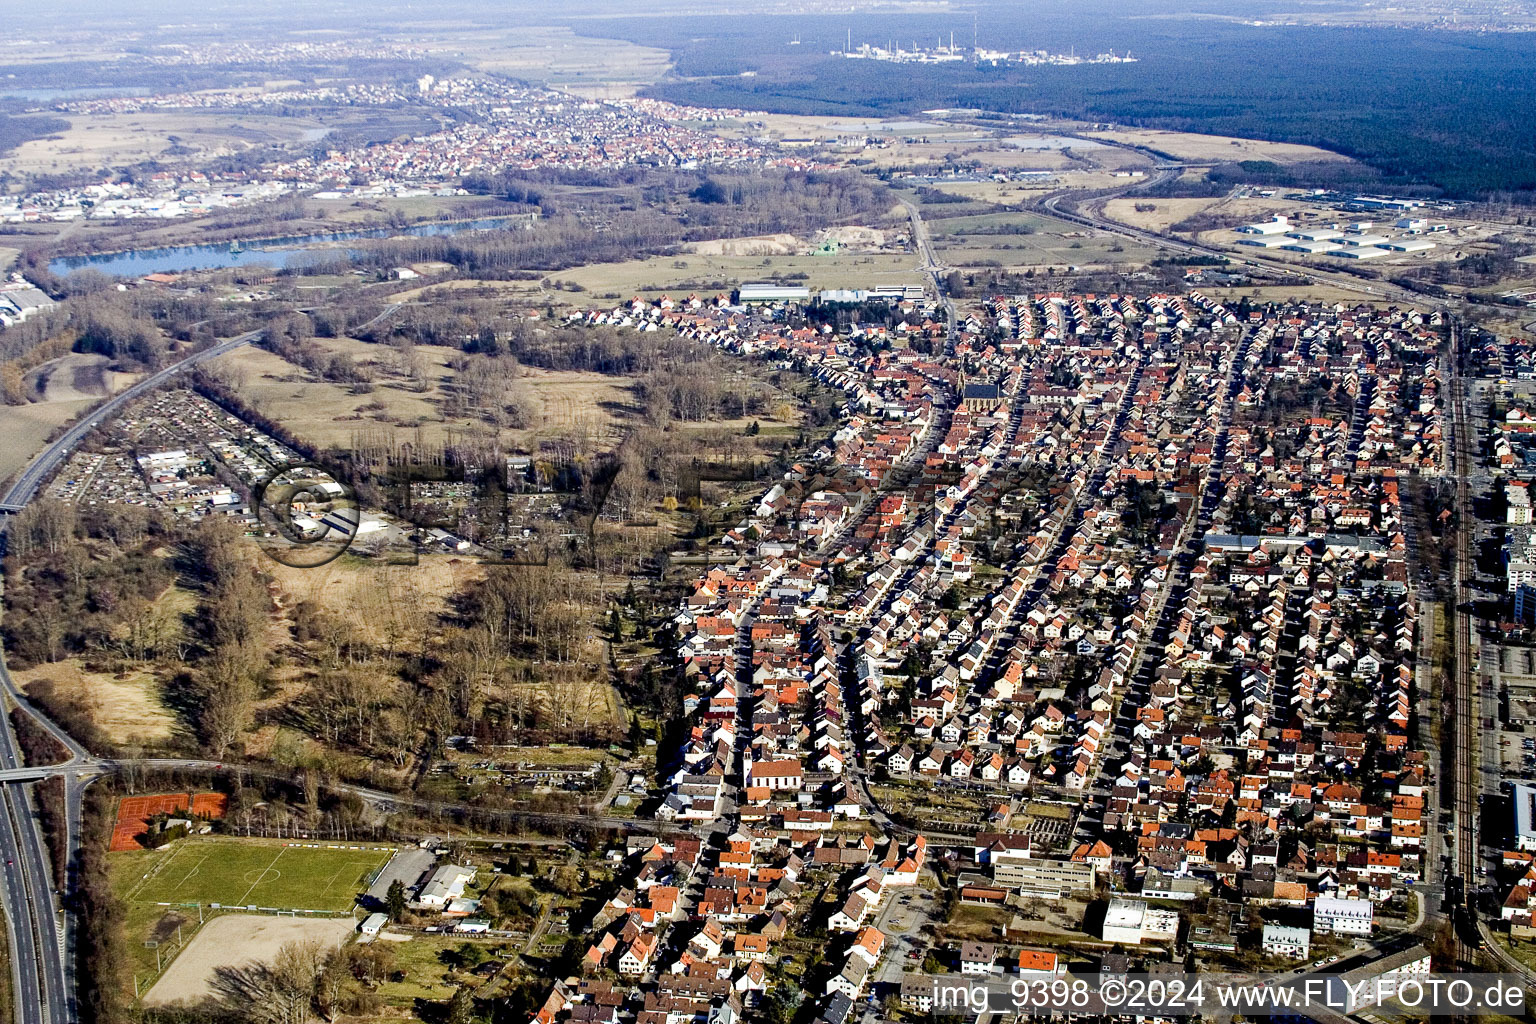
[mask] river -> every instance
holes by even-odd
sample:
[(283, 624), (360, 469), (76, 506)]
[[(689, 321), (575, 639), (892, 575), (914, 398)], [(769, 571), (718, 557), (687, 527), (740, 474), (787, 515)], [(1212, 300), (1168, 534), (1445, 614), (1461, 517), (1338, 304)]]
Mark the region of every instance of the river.
[(508, 227), (524, 223), (521, 217), (500, 217), (465, 221), (424, 223), (401, 229), (382, 228), (266, 239), (244, 243), (242, 248), (232, 249), (230, 243), (135, 249), (113, 253), (59, 257), (50, 262), (49, 271), (61, 276), (87, 266), (115, 276), (138, 277), (152, 273), (177, 273), (193, 270), (258, 265), (281, 267), (302, 265), (338, 253), (353, 254), (361, 250), (335, 243), (406, 236), (435, 236)]

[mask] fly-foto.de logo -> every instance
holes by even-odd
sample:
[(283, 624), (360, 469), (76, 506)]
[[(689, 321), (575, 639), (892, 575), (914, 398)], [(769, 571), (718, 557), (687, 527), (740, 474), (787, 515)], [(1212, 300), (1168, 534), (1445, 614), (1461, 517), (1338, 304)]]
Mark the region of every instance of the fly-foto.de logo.
[(276, 467), (253, 487), (251, 505), (258, 522), (257, 543), (267, 555), (282, 564), (297, 568), (313, 568), (329, 563), (344, 553), (356, 538), (361, 524), (361, 511), (353, 488), (322, 467), (311, 463), (298, 463)]

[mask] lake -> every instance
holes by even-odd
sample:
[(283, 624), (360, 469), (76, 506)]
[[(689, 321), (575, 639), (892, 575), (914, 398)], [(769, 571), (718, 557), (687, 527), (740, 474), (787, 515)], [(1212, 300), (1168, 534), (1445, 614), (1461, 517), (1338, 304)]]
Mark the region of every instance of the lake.
[(261, 265), (283, 268), (320, 260), (337, 253), (352, 255), (362, 250), (335, 243), (406, 236), (435, 236), (508, 227), (523, 222), (521, 218), (501, 217), (465, 221), (424, 223), (401, 229), (382, 228), (266, 239), (244, 243), (240, 251), (232, 251), (229, 243), (135, 249), (113, 253), (59, 257), (49, 263), (50, 272), (62, 276), (73, 270), (88, 267), (116, 276), (137, 277), (152, 273), (177, 273), (195, 270)]

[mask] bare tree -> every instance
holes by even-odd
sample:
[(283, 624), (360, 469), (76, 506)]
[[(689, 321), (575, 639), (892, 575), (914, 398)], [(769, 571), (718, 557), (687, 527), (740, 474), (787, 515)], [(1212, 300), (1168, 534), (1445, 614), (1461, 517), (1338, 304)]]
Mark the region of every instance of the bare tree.
[(204, 672), (199, 689), (201, 707), (198, 724), (205, 743), (216, 757), (222, 757), (253, 724), (256, 686), (244, 667), (227, 655), (215, 655)]
[(224, 1006), (254, 1024), (307, 1024), (315, 1019), (317, 1007), (329, 990), (322, 978), (335, 956), (334, 948), (319, 939), (283, 944), (271, 963), (258, 963), (247, 966), (218, 968), (214, 988)]

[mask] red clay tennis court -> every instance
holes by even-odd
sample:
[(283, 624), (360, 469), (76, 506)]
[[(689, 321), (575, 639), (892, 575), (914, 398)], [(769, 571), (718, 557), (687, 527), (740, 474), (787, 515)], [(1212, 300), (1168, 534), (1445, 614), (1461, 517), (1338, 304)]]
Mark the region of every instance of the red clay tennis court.
[(121, 851), (143, 849), (139, 837), (147, 832), (149, 822), (158, 815), (190, 812), (194, 816), (207, 819), (221, 818), (227, 809), (228, 797), (220, 793), (202, 793), (192, 794), (186, 792), (125, 797), (120, 801), (109, 851)]

